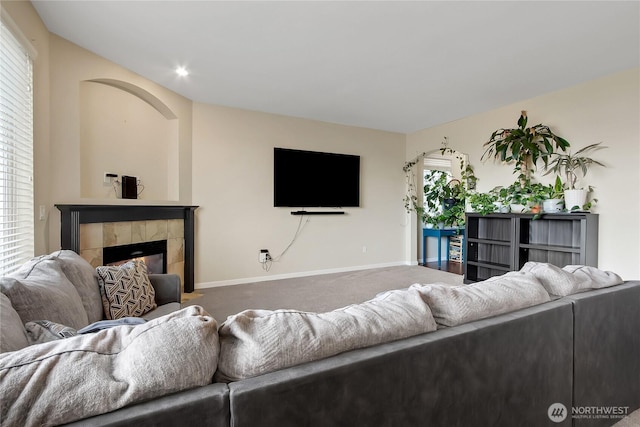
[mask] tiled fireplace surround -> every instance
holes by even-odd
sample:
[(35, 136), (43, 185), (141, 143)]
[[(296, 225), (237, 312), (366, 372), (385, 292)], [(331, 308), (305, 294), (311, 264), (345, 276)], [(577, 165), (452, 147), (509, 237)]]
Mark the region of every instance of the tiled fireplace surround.
[(108, 205), (55, 205), (61, 211), (61, 238), (62, 248), (74, 250), (94, 266), (103, 265), (103, 248), (130, 244), (163, 240), (167, 240), (167, 273), (178, 274), (183, 285), (183, 292), (192, 292), (194, 287), (193, 267), (194, 210), (198, 207), (192, 206), (148, 206)]

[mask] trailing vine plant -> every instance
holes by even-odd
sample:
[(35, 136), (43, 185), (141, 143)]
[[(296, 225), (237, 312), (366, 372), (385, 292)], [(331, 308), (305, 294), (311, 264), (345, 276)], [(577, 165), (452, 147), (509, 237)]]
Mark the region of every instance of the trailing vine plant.
[(407, 193), (404, 199), (404, 205), (407, 212), (408, 213), (415, 211), (418, 217), (424, 222), (425, 210), (418, 202), (418, 198), (416, 178), (417, 174), (414, 168), (417, 164), (421, 163), (426, 154), (425, 151), (417, 156), (412, 160), (405, 163), (403, 169), (405, 176), (407, 187)]

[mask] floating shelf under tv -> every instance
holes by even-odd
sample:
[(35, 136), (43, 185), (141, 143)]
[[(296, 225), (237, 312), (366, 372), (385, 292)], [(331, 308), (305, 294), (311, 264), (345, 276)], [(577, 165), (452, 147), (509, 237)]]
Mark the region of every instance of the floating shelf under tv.
[(291, 215), (342, 215), (346, 213), (343, 211), (308, 211), (300, 210), (298, 211), (293, 211), (292, 210)]

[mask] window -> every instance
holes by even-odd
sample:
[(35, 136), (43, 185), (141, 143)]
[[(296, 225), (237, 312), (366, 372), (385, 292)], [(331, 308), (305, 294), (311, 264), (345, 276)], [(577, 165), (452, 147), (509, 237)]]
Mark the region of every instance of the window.
[[(430, 154), (424, 158), (423, 167), (423, 186), (426, 192), (426, 188), (435, 188), (437, 183), (441, 187), (445, 184), (451, 181), (453, 177), (451, 171), (451, 157), (447, 155), (438, 152)], [(443, 208), (436, 202), (430, 201), (425, 197), (423, 201), (423, 206), (427, 215), (437, 215)]]
[(27, 47), (20, 43), (10, 28), (14, 26), (3, 14), (0, 29), (0, 274), (10, 273), (34, 255), (33, 177), (33, 123), (32, 60)]

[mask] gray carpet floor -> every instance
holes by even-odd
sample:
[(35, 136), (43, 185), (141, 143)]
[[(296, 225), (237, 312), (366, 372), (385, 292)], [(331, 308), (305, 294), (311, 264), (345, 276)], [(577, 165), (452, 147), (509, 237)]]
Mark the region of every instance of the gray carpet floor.
[(192, 305), (200, 305), (221, 324), (229, 316), (247, 309), (293, 309), (314, 312), (325, 312), (351, 304), (363, 302), (373, 298), (379, 293), (388, 290), (406, 288), (415, 283), (426, 284), (439, 282), (451, 285), (462, 285), (463, 276), (420, 266), (399, 266), (392, 267), (304, 277), (202, 289), (196, 291), (202, 295), (183, 303), (183, 306)]

